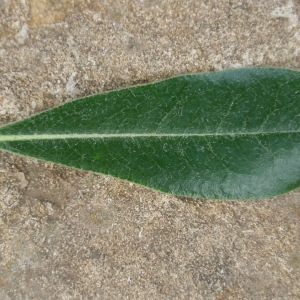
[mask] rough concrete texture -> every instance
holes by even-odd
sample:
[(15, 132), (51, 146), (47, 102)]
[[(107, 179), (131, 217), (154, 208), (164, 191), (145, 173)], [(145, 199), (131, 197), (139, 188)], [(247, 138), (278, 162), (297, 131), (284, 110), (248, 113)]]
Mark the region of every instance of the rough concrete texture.
[[(6, 153), (0, 152), (0, 299), (300, 299), (300, 259), (299, 246), (300, 190), (274, 198), (252, 201), (216, 201), (175, 197), (106, 176), (84, 172)], [(177, 74), (234, 68), (245, 66), (278, 66), (300, 69), (300, 0), (233, 1), (225, 0), (194, 1), (190, 0), (85, 0), (0, 0), (0, 124), (6, 124), (79, 97), (103, 91), (164, 78)]]

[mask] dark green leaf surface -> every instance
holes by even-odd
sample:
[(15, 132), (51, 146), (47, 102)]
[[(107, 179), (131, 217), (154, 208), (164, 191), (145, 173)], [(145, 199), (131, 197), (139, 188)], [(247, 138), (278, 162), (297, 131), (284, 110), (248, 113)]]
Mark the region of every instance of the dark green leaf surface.
[(209, 73), (184, 75), (149, 84), (113, 91), (76, 100), (15, 123), (0, 127), (0, 148), (8, 151), (78, 168), (112, 175), (169, 193), (188, 196), (224, 199), (243, 199), (270, 196), (286, 192), (300, 186), (300, 72), (285, 69), (267, 68), (251, 68)]

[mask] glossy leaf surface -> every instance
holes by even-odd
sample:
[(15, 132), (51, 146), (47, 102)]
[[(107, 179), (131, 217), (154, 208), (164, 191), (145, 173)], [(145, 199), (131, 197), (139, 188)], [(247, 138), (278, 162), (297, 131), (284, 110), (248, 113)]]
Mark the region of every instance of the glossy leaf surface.
[(280, 194), (300, 186), (300, 72), (285, 69), (269, 68), (251, 68), (199, 74), (184, 75), (149, 84), (132, 87), (91, 96), (70, 102), (26, 119), (0, 127), (0, 148), (12, 152), (82, 169), (108, 174), (169, 193), (188, 196), (224, 199), (239, 199), (256, 198)]

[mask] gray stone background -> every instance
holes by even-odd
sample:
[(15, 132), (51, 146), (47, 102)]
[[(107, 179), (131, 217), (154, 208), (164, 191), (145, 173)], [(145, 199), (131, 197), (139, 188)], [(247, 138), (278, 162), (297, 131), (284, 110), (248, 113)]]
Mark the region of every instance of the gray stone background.
[[(300, 189), (281, 196), (256, 201), (218, 201), (177, 197), (168, 195), (102, 175), (84, 172), (3, 152), (0, 155), (0, 299), (277, 299), (300, 299), (300, 256), (299, 249)], [(156, 80), (179, 74), (227, 69), (248, 66), (277, 66), (300, 69), (300, 0), (239, 0), (185, 0), (85, 0), (0, 0), (0, 125), (15, 121), (79, 97), (108, 90)]]

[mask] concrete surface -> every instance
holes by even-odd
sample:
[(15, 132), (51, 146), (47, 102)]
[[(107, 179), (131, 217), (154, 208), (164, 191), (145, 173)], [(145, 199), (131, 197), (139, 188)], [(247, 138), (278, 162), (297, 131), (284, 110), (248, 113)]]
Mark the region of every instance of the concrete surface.
[[(83, 172), (6, 153), (0, 152), (0, 299), (276, 299), (300, 299), (300, 258), (299, 245), (300, 189), (282, 196), (255, 201), (229, 202), (174, 197), (105, 176)], [(244, 66), (278, 66), (300, 69), (300, 0), (233, 1), (225, 0), (192, 1), (172, 0), (77, 0), (0, 0), (0, 125), (20, 119), (84, 95), (164, 78), (177, 74), (234, 68)]]

